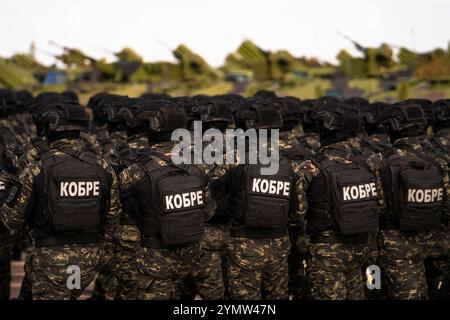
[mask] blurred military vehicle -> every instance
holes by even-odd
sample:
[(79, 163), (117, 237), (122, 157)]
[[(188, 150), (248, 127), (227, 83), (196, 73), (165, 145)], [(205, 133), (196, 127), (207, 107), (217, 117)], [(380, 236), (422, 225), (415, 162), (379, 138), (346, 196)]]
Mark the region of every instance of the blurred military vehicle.
[(337, 65), (311, 57), (298, 57), (285, 50), (266, 50), (249, 40), (243, 41), (234, 52), (227, 55), (222, 66), (214, 69), (206, 60), (183, 44), (174, 48), (164, 45), (172, 55), (175, 61), (145, 61), (142, 56), (130, 47), (126, 47), (119, 51), (107, 51), (115, 59), (110, 61), (103, 58), (97, 59), (78, 49), (51, 42), (52, 46), (61, 51), (57, 54), (50, 53), (59, 63), (51, 66), (43, 66), (34, 57), (35, 46), (31, 45), (29, 53), (19, 53), (7, 58), (0, 58), (0, 87), (30, 89), (35, 92), (72, 90), (78, 93), (82, 102), (87, 102), (87, 97), (101, 91), (131, 96), (139, 96), (146, 93), (169, 94), (173, 96), (198, 95), (238, 94), (249, 96), (260, 90), (271, 90), (280, 95), (293, 96), (304, 99), (317, 98), (324, 95), (337, 97), (362, 96), (372, 100), (394, 101), (415, 97), (436, 100), (450, 97), (450, 48), (421, 53), (413, 51), (405, 47), (384, 43), (377, 47), (367, 47), (345, 35), (340, 33), (361, 54), (352, 56), (345, 48), (337, 53)]

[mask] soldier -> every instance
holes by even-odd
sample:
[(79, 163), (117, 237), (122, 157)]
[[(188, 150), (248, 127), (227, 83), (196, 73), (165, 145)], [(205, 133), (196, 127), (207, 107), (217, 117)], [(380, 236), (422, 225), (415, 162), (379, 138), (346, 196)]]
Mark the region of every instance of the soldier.
[(130, 217), (134, 218), (141, 234), (141, 245), (139, 249), (137, 262), (139, 271), (138, 294), (138, 299), (143, 300), (179, 298), (179, 279), (185, 278), (192, 270), (193, 265), (200, 253), (199, 242), (203, 234), (205, 220), (209, 219), (214, 211), (214, 205), (210, 208), (208, 204), (211, 197), (207, 177), (203, 171), (198, 167), (190, 165), (175, 165), (170, 158), (174, 144), (170, 139), (172, 131), (179, 128), (186, 128), (187, 118), (183, 109), (168, 101), (163, 102), (152, 102), (154, 110), (153, 114), (142, 113), (142, 117), (145, 122), (149, 141), (150, 149), (141, 150), (135, 163), (126, 168), (120, 173), (121, 195), (124, 208)]
[(374, 156), (382, 180), (387, 202), (387, 212), (381, 216), (379, 241), (380, 253), (380, 263), (389, 281), (389, 293), (391, 299), (428, 299), (428, 293), (424, 262), (432, 253), (438, 244), (441, 226), (447, 227), (449, 211), (449, 180), (447, 163), (424, 148), (427, 120), (423, 109), (418, 105), (406, 102), (401, 102), (386, 110), (382, 115), (388, 133), (393, 144), (392, 148)]
[[(134, 219), (125, 212), (122, 216), (118, 227), (114, 236), (117, 247), (116, 249), (117, 269), (117, 289), (116, 298), (126, 300), (137, 299), (138, 276), (137, 255), (140, 246), (141, 238), (139, 230)], [(125, 168), (134, 164), (139, 156), (141, 151), (149, 148), (148, 140), (145, 128), (145, 113), (154, 109), (149, 101), (145, 101), (150, 97), (133, 100), (133, 102), (120, 109), (118, 113), (123, 122), (123, 126), (127, 135), (127, 144), (118, 146), (117, 149), (120, 161), (120, 167)]]
[(312, 299), (348, 299), (355, 300), (364, 298), (364, 285), (363, 268), (368, 251), (368, 235), (377, 229), (379, 211), (383, 204), (383, 196), (380, 182), (375, 173), (369, 167), (356, 140), (350, 141), (361, 129), (361, 121), (357, 109), (342, 103), (334, 102), (321, 105), (312, 116), (318, 124), (322, 146), (314, 157), (299, 164), (300, 186), (299, 198), (302, 216), (306, 218), (306, 230), (310, 238), (310, 257), (308, 263), (308, 277)]
[[(191, 275), (191, 278), (196, 288), (196, 292), (202, 299), (209, 300), (213, 300), (224, 299), (228, 294), (228, 277), (227, 270), (229, 263), (229, 256), (227, 250), (227, 246), (229, 239), (229, 231), (227, 210), (228, 204), (228, 197), (223, 197), (218, 201), (216, 210), (213, 216), (205, 225), (205, 232), (200, 243), (201, 248), (201, 252)], [(214, 98), (201, 103), (192, 109), (193, 115), (202, 122), (203, 131), (210, 129), (217, 129), (225, 136), (225, 130), (230, 127), (234, 126), (234, 120), (228, 101), (221, 99)], [(224, 164), (213, 164), (206, 166), (208, 176), (211, 183), (213, 183), (226, 173), (227, 167), (225, 162), (226, 154), (224, 150), (214, 150), (223, 154), (224, 160)]]
[[(92, 153), (82, 151), (82, 144), (78, 138), (80, 131), (88, 129), (88, 118), (83, 108), (79, 104), (58, 102), (46, 107), (46, 111), (40, 116), (49, 145), (48, 151), (44, 151), (36, 162), (32, 163), (21, 172), (19, 179), (21, 187), (11, 194), (0, 210), (0, 222), (11, 232), (18, 230), (24, 225), (28, 225), (33, 244), (27, 261), (30, 274), (32, 299), (76, 299), (94, 278), (103, 257), (103, 253), (111, 246), (113, 232), (120, 214), (120, 210), (117, 179), (113, 170), (105, 161), (97, 157)], [(74, 272), (79, 281), (75, 281), (70, 285), (69, 272)]]
[[(289, 225), (295, 226), (299, 225), (299, 211), (295, 205), (296, 201), (295, 194), (296, 178), (297, 174), (290, 161), (286, 156), (282, 155), (272, 160), (279, 162), (279, 171), (272, 175), (261, 175), (261, 164), (249, 164), (247, 154), (244, 161), (237, 166), (230, 166), (225, 175), (218, 179), (216, 190), (222, 190), (223, 194), (229, 194), (229, 200), (228, 213), (230, 221), (230, 240), (228, 246), (230, 257), (229, 276), (230, 298), (236, 300), (245, 299), (254, 300), (263, 298), (270, 299), (288, 299), (288, 256), (290, 249), (288, 230)], [(279, 129), (282, 125), (280, 112), (272, 106), (258, 99), (249, 99), (235, 114), (236, 127), (244, 129)], [(270, 179), (271, 184), (277, 184), (276, 190), (270, 193), (266, 187)], [(267, 149), (276, 156), (275, 146), (269, 144)], [(249, 151), (249, 144), (245, 146)]]
[[(9, 300), (10, 296), (11, 268), (10, 270), (11, 262), (11, 253), (13, 240), (8, 231), (0, 225), (0, 300)], [(17, 178), (15, 174), (12, 173), (16, 171), (7, 157), (4, 156), (5, 143), (2, 136), (0, 139), (0, 208), (8, 197), (12, 189), (18, 187)]]

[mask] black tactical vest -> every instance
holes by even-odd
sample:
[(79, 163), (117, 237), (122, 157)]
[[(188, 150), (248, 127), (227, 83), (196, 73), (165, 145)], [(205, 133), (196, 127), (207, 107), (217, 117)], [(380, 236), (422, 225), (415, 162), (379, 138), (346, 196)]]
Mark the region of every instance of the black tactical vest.
[(261, 238), (277, 236), (281, 236), (287, 234), (287, 230), (289, 215), (291, 208), (294, 185), (294, 175), (292, 171), (290, 160), (285, 157), (280, 157), (279, 172), (274, 175), (261, 175), (261, 166), (254, 164), (241, 165), (234, 169), (232, 173), (235, 186), (231, 188), (229, 202), (229, 208), (232, 226), (231, 235), (235, 236), (253, 238)]
[(37, 197), (42, 208), (35, 213), (33, 225), (36, 229), (34, 234), (41, 246), (48, 246), (74, 243), (79, 244), (98, 241), (98, 234), (109, 206), (112, 177), (97, 161), (94, 153), (77, 151), (68, 148), (59, 150), (66, 154), (62, 156), (54, 156), (51, 152), (46, 152), (41, 155), (41, 159), (43, 167), (43, 188)]
[(138, 226), (144, 238), (154, 240), (153, 242), (147, 242), (150, 247), (154, 246), (159, 247), (160, 243), (164, 246), (177, 246), (200, 241), (204, 231), (205, 187), (207, 183), (198, 168), (194, 166), (179, 166), (173, 165), (170, 159), (156, 152), (140, 151), (143, 153), (136, 161), (146, 174), (149, 183), (141, 186), (143, 197), (139, 199)]
[(341, 235), (355, 235), (367, 233), (376, 230), (378, 225), (378, 195), (376, 187), (376, 180), (374, 175), (364, 163), (363, 158), (344, 151), (336, 150), (330, 152), (350, 160), (351, 164), (332, 159), (322, 153), (310, 160), (321, 170), (319, 175), (313, 178), (307, 191), (308, 204), (307, 219), (307, 233), (312, 236), (322, 232), (332, 230)]
[(423, 154), (414, 154), (419, 158), (416, 160), (412, 160), (406, 156), (398, 154), (394, 148), (384, 153), (390, 167), (383, 171), (388, 173), (382, 175), (388, 205), (388, 209), (391, 213), (395, 227), (403, 231), (414, 231), (437, 230), (440, 228), (442, 212), (445, 210), (444, 206), (446, 194), (443, 182), (443, 173), (441, 167), (434, 159)]

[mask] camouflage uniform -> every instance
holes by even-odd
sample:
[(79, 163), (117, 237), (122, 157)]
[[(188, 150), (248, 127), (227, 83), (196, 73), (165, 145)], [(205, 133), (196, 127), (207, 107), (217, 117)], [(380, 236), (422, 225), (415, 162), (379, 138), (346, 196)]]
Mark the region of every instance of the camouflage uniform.
[[(138, 299), (143, 300), (151, 300), (172, 299), (180, 297), (180, 279), (183, 279), (191, 273), (195, 262), (200, 254), (200, 247), (199, 242), (182, 246), (155, 248), (150, 248), (146, 246), (140, 246), (137, 255), (137, 262), (139, 275), (138, 288)], [(123, 202), (126, 210), (128, 208), (127, 203), (133, 195), (132, 188), (147, 175), (138, 164), (133, 164), (124, 170), (119, 174)], [(171, 142), (162, 142), (160, 143), (151, 144), (150, 149), (169, 157), (174, 144)], [(215, 208), (212, 198), (211, 191), (208, 185), (205, 191), (205, 202), (207, 205), (205, 212), (205, 220), (208, 220), (214, 212)], [(159, 162), (162, 167), (167, 164), (163, 160)], [(127, 211), (133, 217), (135, 213)]]
[[(311, 234), (310, 255), (307, 265), (308, 279), (312, 298), (323, 300), (335, 300), (348, 299), (355, 300), (364, 299), (364, 278), (362, 269), (367, 257), (369, 251), (367, 234), (352, 236), (342, 236), (331, 230), (312, 236)], [(300, 185), (299, 190), (300, 211), (303, 218), (305, 218), (308, 208), (307, 191), (313, 179), (319, 175), (321, 171), (311, 160), (306, 160), (298, 164), (299, 180)], [(332, 144), (321, 149), (329, 159), (343, 163), (351, 163), (351, 161), (340, 157), (326, 150), (331, 147), (346, 150), (350, 153), (356, 150), (361, 150), (361, 147), (359, 138), (353, 138), (346, 141)], [(379, 196), (379, 207), (384, 208), (384, 199), (381, 181), (375, 169), (374, 173), (377, 179), (376, 186), (377, 192)], [(367, 163), (369, 166), (369, 159)]]
[[(7, 230), (0, 225), (0, 300), (9, 300), (10, 296), (11, 268), (10, 270), (11, 262), (12, 238)], [(2, 205), (9, 195), (10, 188), (7, 181), (11, 179), (11, 175), (0, 169), (0, 206)], [(1, 159), (0, 162), (1, 165)]]
[[(290, 228), (289, 232), (291, 244), (291, 247), (288, 259), (289, 271), (289, 290), (290, 298), (296, 300), (303, 299), (307, 299), (309, 295), (308, 284), (305, 266), (309, 255), (308, 251), (310, 240), (303, 225), (303, 227)], [(320, 147), (319, 135), (313, 133), (305, 134), (296, 129), (289, 131), (284, 131), (280, 133), (280, 149), (297, 157), (312, 156)]]
[[(217, 200), (217, 206), (215, 214), (209, 221), (205, 223), (205, 232), (200, 243), (201, 252), (190, 275), (196, 288), (196, 292), (202, 299), (209, 300), (216, 300), (228, 297), (228, 290), (229, 286), (228, 279), (228, 268), (230, 259), (228, 250), (229, 234), (228, 218), (227, 214), (228, 198), (224, 197)], [(209, 177), (211, 184), (214, 185), (219, 178), (223, 177), (226, 173), (234, 164), (226, 164), (226, 153), (222, 164), (203, 165)], [(237, 154), (233, 153), (234, 157)]]
[[(232, 219), (230, 233), (230, 239), (228, 243), (228, 250), (230, 257), (230, 264), (228, 270), (230, 298), (234, 300), (255, 300), (263, 298), (268, 300), (281, 299), (288, 299), (288, 257), (290, 250), (290, 242), (287, 229), (278, 234), (280, 230), (276, 230), (274, 234), (266, 234), (267, 230), (260, 230), (262, 236), (252, 237), (247, 237), (234, 232), (242, 228), (239, 224), (239, 222)], [(228, 168), (228, 172), (219, 179), (218, 182), (226, 193), (231, 192), (228, 190), (234, 184), (231, 177), (232, 173), (232, 169), (237, 167), (233, 166)], [(289, 223), (294, 226), (299, 225), (300, 219), (299, 210), (295, 206), (290, 210), (289, 219)], [(295, 181), (298, 174), (298, 167), (291, 163), (291, 167)], [(284, 144), (280, 143), (280, 153), (285, 149), (291, 149)], [(294, 188), (299, 187), (296, 183)], [(298, 203), (297, 199), (293, 202)]]
[[(105, 264), (103, 269), (99, 273), (96, 279), (95, 286), (92, 295), (92, 299), (97, 300), (101, 300), (105, 299), (110, 300), (118, 298), (126, 298), (124, 295), (119, 293), (121, 287), (119, 284), (119, 273), (118, 268), (125, 268), (126, 265), (120, 265), (118, 253), (120, 251), (117, 243), (117, 239), (123, 237), (124, 228), (119, 224), (114, 234), (114, 248), (108, 253), (110, 264)], [(95, 139), (95, 145), (99, 146), (102, 158), (106, 160), (114, 169), (118, 175), (123, 167), (118, 149), (122, 148), (126, 148), (127, 137), (125, 131), (119, 131), (109, 134), (106, 128), (99, 128), (90, 140)], [(124, 217), (122, 215), (121, 220), (123, 221)], [(129, 236), (133, 236), (131, 232)]]
[[(141, 239), (139, 230), (136, 225), (133, 219), (125, 213), (122, 217), (121, 221), (114, 235), (114, 239), (116, 243), (117, 271), (116, 275), (118, 288), (116, 296), (121, 299), (137, 299), (138, 272), (137, 261), (136, 261)], [(137, 152), (141, 149), (148, 148), (148, 140), (145, 133), (141, 133), (128, 139), (128, 144), (127, 148), (118, 150), (120, 157), (121, 165), (124, 167), (131, 165), (137, 156)]]
[[(105, 217), (104, 232), (102, 242), (98, 244), (76, 245), (67, 245), (48, 247), (36, 247), (33, 240), (33, 246), (30, 250), (30, 255), (27, 259), (28, 267), (30, 272), (29, 279), (32, 285), (32, 291), (33, 299), (53, 299), (57, 300), (77, 298), (94, 278), (99, 266), (103, 261), (104, 251), (108, 251), (111, 246), (113, 232), (120, 214), (120, 208), (117, 179), (115, 173), (105, 161), (98, 158), (98, 163), (113, 176), (112, 183), (110, 205)], [(19, 229), (28, 222), (33, 209), (29, 206), (34, 196), (34, 180), (42, 172), (42, 164), (38, 161), (24, 169), (19, 178), (22, 188), (11, 203), (5, 203), (0, 212), (0, 220), (6, 228), (12, 232)], [(50, 153), (55, 157), (65, 155), (56, 149), (69, 147), (79, 151), (82, 147), (80, 140), (62, 139), (50, 144)], [(67, 269), (71, 265), (76, 265), (80, 267), (81, 273), (81, 290), (68, 290), (66, 283), (68, 278)]]
[[(440, 238), (435, 248), (425, 262), (425, 267), (429, 291), (430, 299), (435, 299), (450, 298), (450, 248), (450, 230), (444, 231), (440, 234)], [(446, 163), (450, 165), (450, 129), (442, 129), (436, 133), (436, 135), (429, 140), (424, 138), (421, 144), (425, 149), (432, 149), (430, 152), (434, 153)]]
[[(385, 271), (389, 284), (389, 292), (390, 298), (397, 299), (428, 299), (428, 289), (425, 274), (424, 260), (428, 257), (433, 256), (436, 248), (440, 246), (440, 233), (436, 231), (431, 231), (403, 232), (396, 229), (396, 227), (386, 227), (392, 224), (392, 217), (389, 209), (381, 216), (381, 228), (379, 237), (380, 259), (381, 268)], [(401, 138), (394, 142), (393, 147), (396, 153), (411, 160), (419, 160), (415, 153), (427, 154), (425, 147), (427, 140), (425, 137), (413, 137), (411, 138)], [(376, 164), (375, 168), (380, 169), (388, 165), (382, 154), (374, 154), (373, 159)], [(450, 203), (449, 199), (450, 191), (450, 186), (448, 174), (443, 177), (444, 181), (444, 188), (446, 195), (446, 201), (445, 208), (449, 208)], [(441, 166), (444, 172), (448, 172), (447, 163), (439, 158), (435, 158)], [(448, 220), (449, 209), (443, 211)]]

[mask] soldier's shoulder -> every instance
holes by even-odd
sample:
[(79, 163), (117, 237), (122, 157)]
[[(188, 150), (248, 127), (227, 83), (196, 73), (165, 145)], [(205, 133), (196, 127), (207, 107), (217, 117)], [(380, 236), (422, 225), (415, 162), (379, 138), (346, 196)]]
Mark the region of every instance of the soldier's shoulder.
[(124, 169), (119, 175), (119, 180), (122, 188), (125, 188), (130, 186), (138, 182), (143, 178), (144, 178), (145, 174), (144, 170), (137, 164), (132, 164)]
[(374, 153), (369, 156), (366, 160), (366, 164), (370, 166), (373, 169), (377, 170), (383, 167), (386, 163), (386, 158), (384, 154), (380, 152), (381, 153)]
[(293, 170), (296, 174), (300, 176), (304, 176), (308, 181), (310, 181), (316, 176), (320, 174), (320, 169), (315, 162), (311, 159), (303, 159), (305, 160), (296, 161), (292, 161), (292, 166)]

